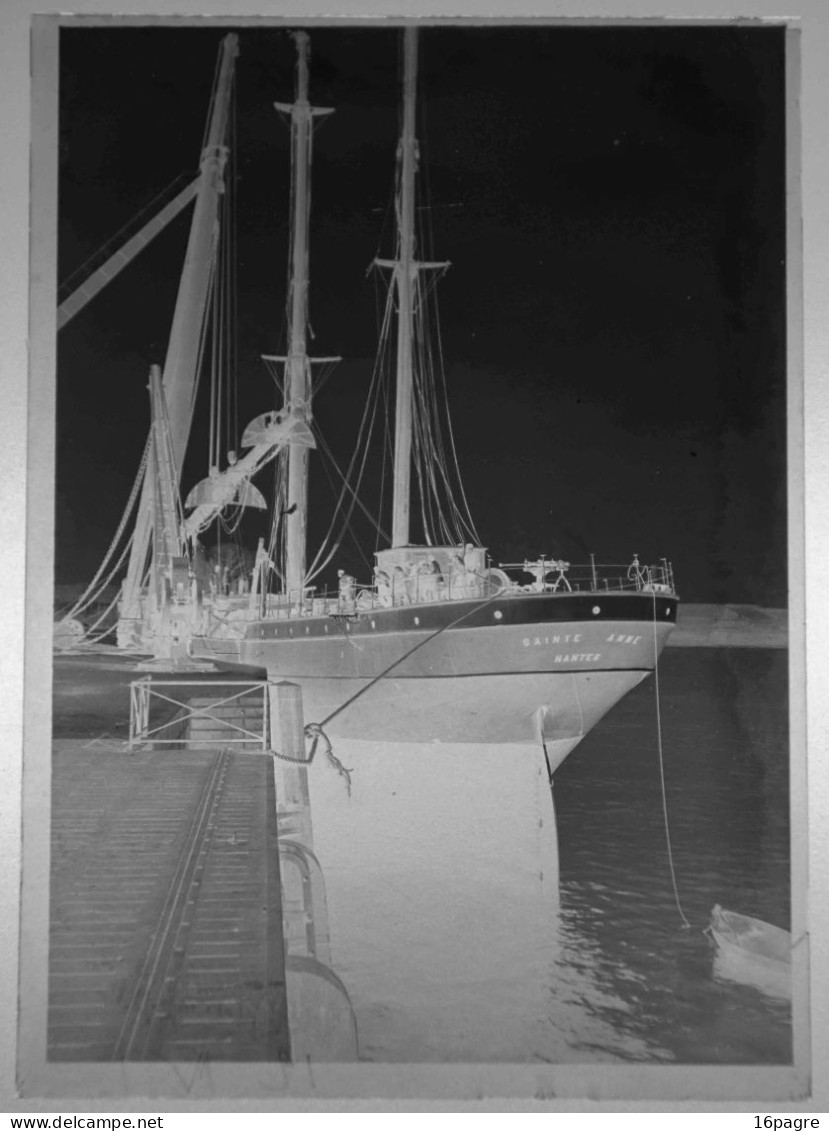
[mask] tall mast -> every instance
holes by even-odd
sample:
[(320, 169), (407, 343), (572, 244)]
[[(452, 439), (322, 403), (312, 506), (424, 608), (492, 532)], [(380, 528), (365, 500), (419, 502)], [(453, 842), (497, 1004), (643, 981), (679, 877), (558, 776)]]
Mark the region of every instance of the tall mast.
[(400, 184), (397, 204), (398, 218), (398, 254), (395, 272), (398, 301), (398, 320), (392, 540), (392, 546), (405, 546), (410, 540), (411, 463), (413, 414), (413, 340), (414, 296), (417, 273), (415, 258), (415, 180), (417, 168), (417, 146), (416, 137), (417, 27), (407, 26), (404, 30), (403, 127), (399, 148)]
[[(287, 409), (310, 426), (312, 389), (311, 364), (307, 351), (309, 266), (308, 238), (311, 190), (311, 168), (313, 117), (332, 111), (312, 108), (308, 98), (308, 70), (309, 38), (307, 32), (299, 31), (294, 34), (297, 50), (295, 100), (293, 104), (275, 103), (277, 110), (290, 115), (292, 144), (292, 213), (287, 355), (285, 359), (285, 404)], [(286, 591), (300, 600), (306, 574), (308, 498), (308, 447), (291, 444), (288, 455), (288, 513), (286, 517)]]
[[(172, 456), (179, 476), (192, 423), (194, 392), (198, 375), (199, 346), (210, 288), (217, 237), (218, 207), (223, 189), (223, 176), (227, 155), (226, 139), (234, 64), (238, 51), (238, 37), (232, 33), (223, 40), (218, 76), (205, 145), (201, 155), (199, 185), (163, 372), (163, 385), (167, 408)], [(121, 616), (126, 620), (125, 633), (130, 634), (129, 621), (137, 616), (140, 590), (150, 542), (155, 487), (151, 476), (146, 474), (122, 599)]]

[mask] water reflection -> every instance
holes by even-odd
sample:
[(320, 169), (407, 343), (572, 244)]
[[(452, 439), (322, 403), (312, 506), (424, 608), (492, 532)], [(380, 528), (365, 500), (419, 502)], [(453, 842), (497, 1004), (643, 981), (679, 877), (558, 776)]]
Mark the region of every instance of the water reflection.
[(313, 826), (306, 768), (276, 762), (277, 818), (287, 999), (292, 1061), (297, 1062), (309, 1060), (335, 1062), (352, 1061), (358, 1058), (356, 1018), (346, 989), (332, 968), (325, 878), (314, 850)]
[[(652, 1046), (618, 1030), (615, 1020), (631, 1006), (597, 978), (600, 964), (597, 947), (581, 936), (572, 912), (562, 916), (555, 816), (542, 750), (535, 748), (352, 745), (337, 753), (354, 771), (351, 797), (343, 780), (321, 757), (307, 769), (279, 770), (294, 786), (281, 804), (280, 832), (282, 871), (289, 885), (285, 932), (291, 954), (312, 946), (341, 982), (355, 1011), (361, 1059), (384, 1061), (560, 1062), (593, 1059), (653, 1056)], [(296, 843), (314, 846), (304, 872), (292, 859)]]
[[(790, 1063), (791, 1053), (791, 1007), (764, 988), (721, 976), (715, 948), (703, 933), (715, 902), (787, 928), (789, 915), (787, 655), (756, 650), (668, 650), (660, 671), (665, 776), (674, 859), (681, 903), (693, 929), (684, 930), (672, 889), (665, 842), (652, 682), (628, 696), (587, 738), (557, 774), (555, 786), (561, 844), (562, 902), (576, 913), (582, 938), (594, 940), (602, 960), (596, 976), (634, 1006), (618, 1024), (683, 1063)], [(633, 971), (639, 982), (633, 994), (622, 970)], [(751, 722), (751, 704), (756, 706), (756, 723)]]
[[(762, 987), (733, 980), (703, 932), (715, 901), (785, 926), (788, 914), (788, 839), (786, 748), (785, 658), (774, 667), (763, 657), (706, 655), (698, 650), (668, 660), (662, 674), (667, 784), (679, 887), (692, 929), (683, 931), (667, 869), (653, 725), (653, 689), (636, 689), (555, 773), (555, 810), (542, 752), (535, 748), (341, 744), (335, 753), (352, 771), (352, 790), (322, 755), (306, 770), (279, 765), (280, 841), (290, 959), (313, 959), (332, 974), (326, 1000), (339, 1039), (327, 1057), (406, 1062), (570, 1062), (788, 1063), (791, 1053), (791, 1008)], [(748, 723), (751, 690), (762, 700), (762, 740)], [(739, 713), (723, 676), (724, 662), (743, 688)], [(295, 1035), (295, 1049), (317, 1058), (312, 1042)], [(318, 1000), (309, 1016), (322, 1016)]]

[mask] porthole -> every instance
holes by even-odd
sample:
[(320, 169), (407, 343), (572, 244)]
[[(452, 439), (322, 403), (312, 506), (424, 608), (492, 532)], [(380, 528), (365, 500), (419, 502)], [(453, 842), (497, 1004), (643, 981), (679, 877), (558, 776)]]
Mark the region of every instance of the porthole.
[(494, 614), (494, 618), (497, 620), (501, 620), (503, 617), (503, 612), (500, 610), (496, 610)]
[(420, 620), (418, 616), (414, 616), (414, 623), (417, 627), (420, 624)]
[(371, 628), (374, 629), (376, 628), (376, 623), (373, 619), (370, 623), (371, 623)]
[(596, 605), (592, 607), (592, 613), (595, 617), (595, 615), (599, 615), (601, 611), (600, 607)]

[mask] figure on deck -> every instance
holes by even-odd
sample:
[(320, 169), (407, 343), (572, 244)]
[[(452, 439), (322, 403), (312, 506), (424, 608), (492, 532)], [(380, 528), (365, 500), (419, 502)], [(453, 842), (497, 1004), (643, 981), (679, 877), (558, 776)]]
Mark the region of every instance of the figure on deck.
[(471, 544), (465, 544), (458, 547), (451, 560), (450, 595), (453, 599), (461, 599), (480, 595), (481, 589), (480, 579), (476, 567), (475, 547)]
[(431, 602), (439, 600), (442, 596), (443, 578), (439, 563), (433, 558), (425, 562), (420, 563), (418, 581), (418, 601)]
[(378, 602), (383, 607), (389, 607), (393, 604), (391, 582), (388, 573), (384, 570), (375, 567), (375, 583)]
[(475, 547), (470, 543), (465, 545), (463, 556), (465, 579), (466, 595), (470, 597), (480, 596), (482, 591), (481, 583), (482, 579), (479, 575), (477, 567), (477, 556), (475, 552)]
[(395, 565), (393, 569), (392, 580), (392, 596), (394, 605), (405, 605), (410, 603), (408, 579), (404, 570), (401, 565)]
[(459, 547), (457, 552), (453, 553), (450, 564), (450, 571), (449, 590), (451, 599), (461, 599), (467, 596), (466, 577), (466, 571), (464, 563), (464, 551), (463, 547)]
[(339, 583), (339, 605), (340, 611), (348, 613), (355, 611), (356, 592), (356, 579), (351, 575), (339, 569), (338, 573)]

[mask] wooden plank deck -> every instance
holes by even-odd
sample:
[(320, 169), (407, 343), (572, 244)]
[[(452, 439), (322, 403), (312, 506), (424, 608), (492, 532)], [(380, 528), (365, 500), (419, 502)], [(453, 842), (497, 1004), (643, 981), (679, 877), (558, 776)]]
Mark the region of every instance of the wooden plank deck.
[(58, 738), (54, 743), (48, 1035), (48, 1059), (61, 1061), (170, 1060), (288, 1061), (290, 1055), (285, 980), (272, 758), (247, 751), (212, 749), (128, 753), (121, 741)]

